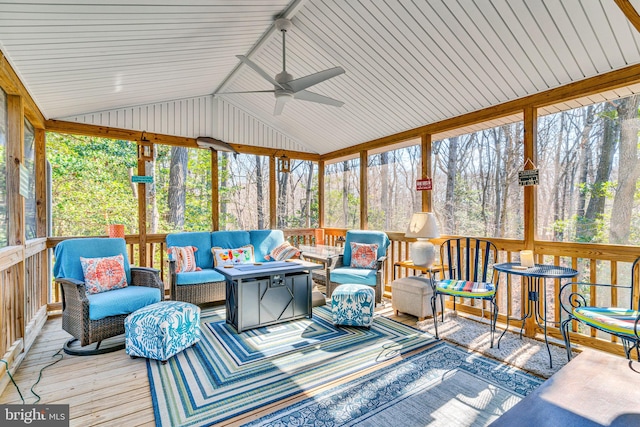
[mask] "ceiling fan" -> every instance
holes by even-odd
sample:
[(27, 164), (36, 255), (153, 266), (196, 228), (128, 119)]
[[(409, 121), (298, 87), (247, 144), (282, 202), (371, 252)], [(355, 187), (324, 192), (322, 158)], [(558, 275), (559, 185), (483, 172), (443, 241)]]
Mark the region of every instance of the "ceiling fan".
[(273, 78), (265, 71), (255, 63), (245, 56), (241, 55), (235, 56), (243, 63), (250, 67), (266, 80), (273, 84), (274, 90), (249, 91), (241, 92), (227, 92), (231, 93), (274, 93), (276, 100), (274, 115), (280, 115), (286, 103), (293, 98), (332, 106), (341, 107), (344, 103), (335, 99), (305, 90), (308, 88), (346, 72), (342, 67), (336, 67), (322, 71), (296, 79), (286, 71), (286, 45), (285, 40), (287, 31), (291, 26), (291, 21), (287, 19), (281, 18), (275, 21), (276, 28), (282, 33), (282, 66), (283, 70)]

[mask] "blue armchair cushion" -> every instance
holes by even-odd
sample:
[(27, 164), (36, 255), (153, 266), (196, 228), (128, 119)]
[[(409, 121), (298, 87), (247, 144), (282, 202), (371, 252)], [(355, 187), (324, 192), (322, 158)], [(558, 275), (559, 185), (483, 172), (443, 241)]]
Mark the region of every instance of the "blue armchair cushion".
[(209, 249), (216, 247), (227, 249), (239, 248), (251, 244), (249, 232), (242, 230), (236, 230), (232, 231), (216, 231), (211, 233)]
[(343, 265), (350, 265), (352, 253), (351, 242), (371, 244), (378, 244), (377, 257), (378, 258), (385, 256), (390, 242), (386, 233), (380, 231), (362, 230), (348, 230), (346, 236), (343, 257)]
[(376, 287), (376, 278), (377, 270), (364, 269), (360, 268), (341, 267), (331, 270), (330, 275), (330, 279), (332, 282), (344, 284), (360, 284)]
[(220, 273), (213, 269), (203, 269), (200, 271), (180, 273), (177, 274), (176, 283), (178, 285), (189, 285), (206, 283), (215, 282), (224, 282), (225, 280), (224, 276)]
[(92, 320), (100, 320), (111, 316), (129, 314), (143, 307), (160, 301), (161, 298), (160, 289), (142, 286), (128, 286), (128, 287), (90, 295), (86, 295), (89, 301), (89, 318)]
[(124, 239), (120, 238), (80, 238), (76, 239), (68, 239), (57, 244), (54, 251), (55, 261), (53, 271), (55, 278), (70, 278), (84, 282), (84, 274), (81, 262), (79, 257), (90, 258), (96, 258), (114, 256), (121, 254), (123, 258), (124, 267), (127, 283), (131, 283), (131, 276), (126, 243)]
[(181, 247), (194, 246), (198, 249), (195, 253), (196, 266), (202, 268), (212, 268), (213, 264), (213, 257), (211, 253), (211, 232), (184, 232), (182, 233), (176, 233), (168, 234), (166, 238), (167, 247)]
[(284, 233), (280, 230), (252, 230), (249, 231), (251, 243), (254, 247), (254, 256), (256, 262), (263, 262), (268, 260), (264, 257), (267, 255), (275, 248), (285, 242)]

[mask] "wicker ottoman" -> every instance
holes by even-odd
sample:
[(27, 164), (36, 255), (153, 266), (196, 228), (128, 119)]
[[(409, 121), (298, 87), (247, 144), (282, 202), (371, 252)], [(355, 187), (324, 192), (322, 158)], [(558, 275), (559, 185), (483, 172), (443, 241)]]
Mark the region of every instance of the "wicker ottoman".
[(334, 325), (356, 326), (360, 326), (369, 328), (373, 322), (375, 302), (375, 292), (374, 288), (366, 285), (352, 284), (344, 284), (338, 286), (333, 292), (331, 297), (332, 317)]
[[(433, 290), (429, 279), (425, 277), (412, 276), (398, 279), (392, 282), (392, 307), (397, 313), (400, 312), (412, 315), (417, 317), (419, 321), (432, 316), (431, 301)], [(437, 311), (441, 311), (439, 307), (436, 303)]]
[(138, 310), (126, 317), (125, 322), (125, 333), (126, 351), (132, 358), (141, 357), (158, 360), (164, 364), (171, 357), (190, 346), (200, 341), (200, 307), (189, 303), (176, 301), (166, 301), (149, 305)]

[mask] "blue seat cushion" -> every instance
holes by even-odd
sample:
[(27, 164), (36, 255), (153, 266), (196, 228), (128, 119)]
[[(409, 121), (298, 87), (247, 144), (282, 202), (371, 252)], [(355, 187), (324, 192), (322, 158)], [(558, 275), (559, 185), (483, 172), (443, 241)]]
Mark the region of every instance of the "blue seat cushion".
[(86, 296), (89, 301), (89, 316), (90, 320), (100, 320), (111, 316), (129, 314), (137, 310), (150, 304), (156, 303), (161, 300), (161, 294), (159, 288), (154, 288), (142, 286), (128, 286), (128, 287)]
[(249, 231), (251, 243), (254, 246), (255, 262), (262, 262), (266, 261), (265, 256), (271, 252), (275, 248), (284, 242), (284, 234), (282, 230), (272, 230), (269, 229), (265, 230), (253, 230)]
[(341, 267), (332, 270), (330, 274), (330, 280), (333, 282), (345, 284), (360, 284), (372, 286), (376, 287), (376, 270), (363, 269), (359, 268)]
[(248, 231), (240, 230), (234, 230), (232, 231), (216, 231), (211, 233), (211, 241), (210, 243), (211, 247), (218, 247), (226, 249), (233, 249), (242, 247), (247, 245), (251, 243), (250, 236)]
[(202, 268), (213, 268), (213, 256), (211, 252), (211, 232), (184, 232), (182, 233), (174, 233), (166, 235), (166, 240), (167, 248), (174, 246), (178, 247), (193, 246), (197, 247), (198, 250), (195, 252), (196, 266)]
[(202, 269), (201, 271), (189, 272), (178, 273), (176, 283), (178, 285), (186, 285), (199, 284), (213, 282), (224, 282), (225, 278), (222, 274), (215, 270), (210, 268), (208, 269)]

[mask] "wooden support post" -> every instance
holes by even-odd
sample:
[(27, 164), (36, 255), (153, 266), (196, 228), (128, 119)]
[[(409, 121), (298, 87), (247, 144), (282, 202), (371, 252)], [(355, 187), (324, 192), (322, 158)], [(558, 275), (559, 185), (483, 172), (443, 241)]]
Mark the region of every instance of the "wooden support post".
[(9, 312), (13, 312), (12, 319), (2, 319), (13, 326), (9, 337), (5, 336), (3, 340), (9, 338), (9, 345), (18, 339), (24, 337), (25, 325), (24, 313), (25, 307), (25, 254), (24, 247), (26, 238), (25, 233), (25, 199), (20, 193), (20, 170), (24, 156), (24, 105), (23, 98), (18, 95), (7, 95), (7, 116), (8, 120), (7, 139), (7, 165), (6, 169), (7, 187), (7, 208), (9, 221), (8, 226), (8, 246), (22, 246), (21, 257), (22, 261), (13, 266), (8, 275), (10, 282), (14, 284), (11, 297), (8, 298)]
[(325, 190), (324, 186), (325, 162), (323, 161), (318, 161), (318, 228), (325, 228), (325, 221), (324, 217), (325, 209)]
[[(432, 134), (423, 134), (421, 137), (421, 179), (432, 178)], [(422, 195), (422, 212), (432, 212), (432, 190), (421, 191)]]
[(36, 220), (36, 237), (47, 237), (47, 209), (48, 203), (47, 196), (47, 166), (46, 162), (45, 133), (43, 129), (35, 128), (35, 172)]
[(277, 228), (277, 185), (276, 187), (277, 171), (276, 158), (274, 154), (273, 156), (269, 156), (269, 202), (270, 224), (270, 228), (273, 229)]
[(360, 228), (364, 230), (368, 229), (368, 151), (363, 149), (360, 153)]
[(212, 231), (219, 231), (220, 222), (219, 209), (220, 211), (219, 200), (219, 157), (218, 152), (214, 150), (210, 150), (211, 152), (211, 172), (212, 190), (211, 197), (212, 219)]
[[(147, 254), (147, 216), (146, 183), (138, 183), (138, 223), (139, 245), (139, 256), (138, 265), (146, 267), (148, 265)], [(142, 157), (143, 148), (138, 148), (138, 157), (137, 172), (138, 176), (144, 176), (146, 173), (146, 162), (143, 155)]]
[[(523, 163), (525, 169), (533, 169), (533, 164), (537, 165), (537, 109), (529, 106), (524, 108), (524, 154)], [(536, 221), (536, 186), (524, 186), (524, 247), (529, 250), (535, 250), (534, 246)], [(535, 334), (535, 328), (536, 324), (534, 315), (526, 320), (524, 332), (526, 336), (533, 337)], [(542, 309), (546, 309), (545, 299), (545, 295), (538, 295)], [(527, 292), (522, 292), (522, 308), (527, 302)], [(532, 162), (527, 162), (528, 158)]]

